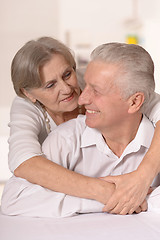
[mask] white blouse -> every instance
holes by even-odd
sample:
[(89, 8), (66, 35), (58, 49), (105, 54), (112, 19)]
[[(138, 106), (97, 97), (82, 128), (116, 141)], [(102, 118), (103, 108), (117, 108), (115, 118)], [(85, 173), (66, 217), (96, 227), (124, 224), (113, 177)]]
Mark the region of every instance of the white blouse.
[[(26, 99), (17, 96), (14, 100), (11, 107), (10, 116), (10, 121), (9, 125), (10, 129), (10, 136), (8, 141), (9, 145), (9, 149), (8, 162), (10, 171), (13, 173), (16, 168), (22, 163), (27, 160), (35, 156), (43, 155), (41, 148), (41, 145), (48, 135), (49, 131), (48, 126), (48, 119), (49, 121), (49, 125), (51, 131), (55, 129), (57, 125), (56, 124), (47, 112), (46, 113), (39, 103), (34, 104), (30, 101)], [(82, 91), (85, 85), (83, 78), (85, 68), (81, 68), (76, 71), (79, 86)]]

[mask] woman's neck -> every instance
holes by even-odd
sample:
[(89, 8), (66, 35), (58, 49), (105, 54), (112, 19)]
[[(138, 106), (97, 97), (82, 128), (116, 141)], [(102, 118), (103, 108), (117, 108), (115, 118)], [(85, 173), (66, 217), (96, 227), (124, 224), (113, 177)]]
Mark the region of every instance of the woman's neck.
[(62, 123), (77, 117), (80, 114), (85, 114), (85, 108), (82, 106), (78, 106), (77, 108), (70, 112), (58, 113), (56, 113), (48, 112), (51, 117), (56, 124), (56, 125), (60, 125)]

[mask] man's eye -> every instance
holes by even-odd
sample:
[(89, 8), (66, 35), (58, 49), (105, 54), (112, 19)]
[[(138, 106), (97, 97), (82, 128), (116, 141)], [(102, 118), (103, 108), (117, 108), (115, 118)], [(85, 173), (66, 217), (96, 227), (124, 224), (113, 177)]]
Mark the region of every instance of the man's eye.
[(97, 94), (98, 94), (98, 92), (95, 88), (94, 90), (94, 93)]

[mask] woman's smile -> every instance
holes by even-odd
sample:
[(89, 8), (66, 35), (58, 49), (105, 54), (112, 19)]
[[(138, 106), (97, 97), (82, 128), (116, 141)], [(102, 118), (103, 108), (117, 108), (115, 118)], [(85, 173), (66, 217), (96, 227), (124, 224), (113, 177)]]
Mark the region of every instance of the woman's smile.
[(72, 94), (60, 101), (67, 102), (71, 101), (74, 97), (74, 91)]

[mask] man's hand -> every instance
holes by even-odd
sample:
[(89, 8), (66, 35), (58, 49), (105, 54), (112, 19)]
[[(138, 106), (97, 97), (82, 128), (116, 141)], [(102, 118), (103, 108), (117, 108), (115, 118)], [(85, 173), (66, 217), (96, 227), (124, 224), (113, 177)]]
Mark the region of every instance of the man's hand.
[(131, 173), (118, 176), (110, 176), (102, 178), (100, 178), (104, 180), (111, 183), (114, 183), (116, 187), (114, 192), (106, 204), (103, 209), (103, 211), (115, 214), (122, 214), (120, 215), (133, 214), (131, 213), (136, 212), (138, 213), (142, 211), (146, 211), (147, 209), (147, 203), (145, 200), (146, 197), (150, 186), (150, 182), (145, 178), (144, 178), (137, 173), (137, 171), (135, 171)]

